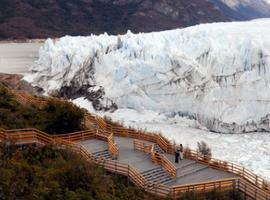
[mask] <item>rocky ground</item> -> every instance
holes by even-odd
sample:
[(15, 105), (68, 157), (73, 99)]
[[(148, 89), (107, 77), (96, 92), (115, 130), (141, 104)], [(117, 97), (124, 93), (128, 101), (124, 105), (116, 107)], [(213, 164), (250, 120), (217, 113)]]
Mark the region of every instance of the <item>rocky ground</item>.
[(22, 79), (23, 76), (22, 75), (14, 74), (8, 74), (0, 73), (0, 84), (2, 84), (7, 87), (13, 90), (24, 92), (27, 92), (32, 94), (37, 95), (42, 93), (42, 89), (36, 88), (31, 86), (30, 84), (23, 80)]

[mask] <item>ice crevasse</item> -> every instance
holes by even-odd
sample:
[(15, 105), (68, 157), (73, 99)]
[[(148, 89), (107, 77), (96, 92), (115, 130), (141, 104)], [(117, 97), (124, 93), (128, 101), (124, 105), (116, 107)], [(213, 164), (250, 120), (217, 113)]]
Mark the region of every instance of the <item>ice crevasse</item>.
[(42, 88), (49, 94), (57, 94), (71, 98), (75, 98), (83, 96), (93, 103), (94, 108), (105, 111), (120, 108), (126, 108), (139, 110), (150, 110), (172, 116), (177, 114), (193, 118), (203, 125), (213, 131), (225, 133), (238, 133), (258, 131), (270, 131), (270, 19), (265, 19), (246, 22), (204, 24), (187, 28), (160, 32), (134, 34), (130, 32), (124, 35), (110, 36), (106, 34), (83, 37), (72, 37), (68, 36), (55, 40), (48, 39), (40, 50), (39, 59), (31, 68), (31, 72), (24, 78), (34, 85)]

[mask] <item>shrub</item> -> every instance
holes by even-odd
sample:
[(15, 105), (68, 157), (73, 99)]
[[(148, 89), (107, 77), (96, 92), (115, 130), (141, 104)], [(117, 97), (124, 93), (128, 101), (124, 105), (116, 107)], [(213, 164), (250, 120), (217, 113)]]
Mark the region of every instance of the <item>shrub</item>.
[(44, 109), (45, 115), (47, 115), (47, 125), (44, 129), (46, 132), (51, 133), (65, 133), (77, 131), (82, 129), (82, 121), (84, 117), (84, 111), (73, 104), (69, 102), (62, 101), (50, 100)]
[(127, 200), (154, 199), (154, 197), (144, 192), (140, 189), (129, 183), (126, 178), (119, 176), (109, 174), (102, 168), (88, 162), (79, 155), (72, 152), (67, 149), (58, 149), (54, 146), (47, 146), (41, 147), (34, 145), (28, 146), (24, 146), (20, 148), (2, 143), (0, 143), (0, 199), (40, 199), (49, 200), (60, 199), (105, 200), (110, 199)]
[(205, 143), (207, 142), (202, 141), (200, 142), (198, 142), (197, 145), (197, 149), (198, 153), (205, 157), (211, 157), (212, 155), (210, 147)]
[(83, 130), (82, 124), (84, 117), (85, 110), (76, 107), (73, 103), (57, 100), (49, 100), (46, 106), (41, 108), (35, 105), (27, 105), (21, 104), (17, 102), (13, 95), (4, 87), (0, 85), (0, 127), (6, 129), (34, 128), (44, 131), (51, 134), (56, 133), (66, 133)]

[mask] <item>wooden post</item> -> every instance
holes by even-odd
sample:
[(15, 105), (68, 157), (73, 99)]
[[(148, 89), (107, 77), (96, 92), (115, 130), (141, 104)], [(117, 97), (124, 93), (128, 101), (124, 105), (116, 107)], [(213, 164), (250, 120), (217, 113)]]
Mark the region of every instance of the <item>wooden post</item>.
[(176, 195), (175, 188), (173, 188), (172, 191), (172, 198), (175, 199), (176, 199)]
[[(23, 142), (21, 142), (20, 147), (22, 151), (22, 146)], [(22, 140), (21, 137), (21, 133), (19, 134), (20, 138), (20, 142)]]
[(117, 173), (117, 162), (115, 160), (115, 177)]
[(128, 164), (128, 184), (130, 184), (130, 168)]
[(236, 185), (235, 181), (237, 180), (233, 180), (233, 187), (232, 185), (233, 189), (233, 197), (235, 194), (236, 189)]
[(254, 196), (254, 199), (257, 199), (257, 190), (256, 188), (254, 194), (255, 192)]
[(246, 184), (245, 183), (244, 192), (244, 199), (246, 200), (247, 198), (247, 196), (246, 192), (247, 192), (246, 188)]

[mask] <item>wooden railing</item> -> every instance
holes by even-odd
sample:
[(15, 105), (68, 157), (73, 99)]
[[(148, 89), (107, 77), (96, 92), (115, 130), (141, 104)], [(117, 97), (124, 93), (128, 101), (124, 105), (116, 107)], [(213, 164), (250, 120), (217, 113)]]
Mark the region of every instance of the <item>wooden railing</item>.
[(234, 191), (236, 187), (238, 179), (240, 178), (232, 178), (228, 179), (221, 179), (223, 180), (205, 182), (193, 184), (189, 184), (177, 186), (172, 187), (172, 194), (173, 198), (174, 198), (178, 197), (187, 192), (194, 191), (195, 191), (198, 193), (205, 193), (210, 192), (214, 190), (219, 191)]
[(176, 177), (176, 168), (165, 156), (154, 150), (154, 148), (152, 145), (151, 154), (151, 159), (153, 163), (157, 164), (162, 166), (164, 170), (168, 172), (172, 177)]
[(32, 95), (25, 93), (19, 92), (21, 93), (13, 91), (13, 93), (15, 97), (20, 103), (25, 104), (33, 104), (39, 106), (37, 107), (42, 107), (46, 105), (48, 101), (48, 99), (46, 100), (45, 98), (41, 97), (33, 97)]
[[(258, 176), (252, 172), (240, 166), (233, 163), (212, 158), (208, 158), (199, 154), (193, 150), (185, 149), (184, 153), (184, 157), (206, 164), (210, 167), (232, 173), (248, 181), (258, 188), (262, 189), (266, 192), (270, 194), (270, 182)], [(177, 145), (173, 145), (159, 134), (142, 132), (122, 127), (118, 127), (117, 125), (113, 125), (108, 121), (107, 129), (111, 130), (115, 135), (134, 138), (140, 140), (145, 140), (151, 142), (157, 143), (166, 153), (173, 154), (175, 151)], [(98, 119), (100, 120), (96, 122), (100, 128), (100, 124), (101, 118)], [(105, 121), (103, 118), (103, 124)], [(155, 159), (154, 162), (158, 162)], [(159, 159), (157, 155), (157, 159)]]
[(133, 143), (134, 143), (134, 150), (140, 151), (146, 153), (150, 154), (153, 147), (153, 145), (151, 144), (147, 144), (141, 141), (135, 139)]
[[(240, 177), (244, 182), (239, 182), (240, 188), (239, 190), (243, 192), (242, 187), (247, 187), (255, 189), (256, 193), (256, 196), (262, 195), (268, 195), (268, 200), (270, 193), (270, 183), (264, 179), (256, 175), (252, 172), (242, 167), (232, 163), (216, 159), (203, 157), (196, 152), (191, 150), (185, 150), (183, 155), (187, 158), (199, 161), (208, 165), (213, 168), (233, 173)], [(120, 136), (129, 137), (141, 140), (144, 140), (157, 143), (165, 152), (171, 154), (175, 152), (176, 146), (172, 144), (163, 137), (157, 134), (151, 133), (147, 133), (143, 131), (138, 131), (134, 129), (126, 128), (120, 125), (115, 124), (105, 120), (102, 118), (92, 115), (88, 113), (84, 116), (89, 123), (91, 121), (98, 126), (94, 128), (101, 130), (105, 132), (107, 131), (116, 135)], [(14, 95), (18, 100), (25, 103), (30, 103), (37, 104), (43, 107), (47, 102), (42, 99), (38, 98), (27, 95)], [(52, 139), (41, 133), (36, 137), (43, 140), (44, 142), (48, 142)], [(25, 132), (25, 136), (20, 135), (21, 139), (22, 138), (28, 139), (30, 141), (36, 139), (32, 136), (26, 133)], [(69, 141), (75, 141), (79, 138), (76, 133), (72, 136), (67, 136), (67, 134), (65, 139), (70, 138)], [(5, 136), (0, 130), (0, 140), (6, 139), (10, 139), (10, 136)], [(158, 186), (167, 192), (168, 188), (164, 189), (164, 186)], [(60, 139), (61, 141), (61, 136), (55, 136), (55, 139)], [(90, 132), (84, 135), (89, 134), (89, 137), (92, 137)], [(19, 137), (14, 135), (14, 138), (18, 138)], [(254, 194), (252, 198), (255, 198)]]
[(147, 144), (143, 142), (138, 140), (134, 140), (134, 150), (137, 150), (145, 153), (149, 153), (151, 156), (151, 161), (156, 164), (159, 165), (161, 165), (165, 171), (167, 171), (171, 176), (176, 177), (176, 168), (165, 156), (154, 150), (154, 145), (152, 144)]
[(196, 152), (196, 151), (191, 150), (187, 150), (183, 153), (185, 157), (190, 159), (197, 160), (197, 161), (208, 165), (213, 168), (221, 170), (232, 173), (238, 176), (251, 183), (255, 186), (265, 191), (270, 194), (270, 183), (262, 178), (256, 175), (252, 172), (236, 164), (225, 161), (222, 161), (214, 158), (208, 157), (203, 156)]
[(161, 155), (161, 159), (162, 161), (161, 163), (164, 169), (170, 174), (172, 175), (170, 176), (176, 177), (177, 173), (177, 169), (176, 168), (170, 160), (167, 159), (169, 158), (165, 157), (167, 156)]
[(257, 200), (269, 200), (270, 198), (270, 194), (261, 189), (259, 189), (255, 186), (247, 181), (242, 179), (238, 179), (236, 187), (237, 190), (241, 192), (246, 196)]
[(117, 158), (119, 154), (119, 149), (117, 145), (114, 141), (113, 137), (113, 133), (111, 133), (108, 137), (108, 142), (107, 140), (108, 144), (108, 149), (111, 154), (113, 158)]
[(98, 123), (99, 128), (102, 130), (108, 130), (107, 125), (107, 124), (103, 119), (103, 118), (97, 116), (95, 117), (96, 123), (97, 125)]
[(5, 130), (0, 128), (0, 141), (5, 141), (6, 139), (6, 137)]
[(86, 140), (95, 138), (96, 132), (95, 128), (94, 130), (93, 128), (92, 130), (80, 131), (68, 134), (54, 135), (52, 136), (57, 139), (62, 139), (68, 141), (74, 142), (82, 140)]

